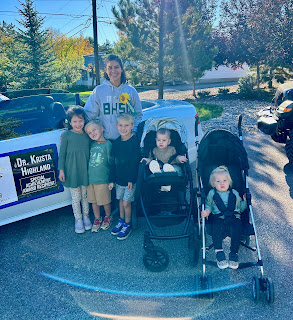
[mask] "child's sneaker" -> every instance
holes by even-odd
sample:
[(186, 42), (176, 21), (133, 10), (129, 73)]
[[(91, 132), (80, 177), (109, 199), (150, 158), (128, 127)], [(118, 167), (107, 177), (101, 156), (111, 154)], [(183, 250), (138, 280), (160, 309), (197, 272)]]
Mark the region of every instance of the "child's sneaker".
[(224, 269), (228, 267), (228, 263), (226, 259), (225, 253), (223, 251), (219, 251), (216, 253), (217, 265), (220, 269)]
[(113, 235), (118, 235), (122, 228), (124, 223), (124, 219), (122, 219), (120, 218), (117, 225), (114, 227), (111, 233)]
[(153, 173), (157, 173), (161, 172), (160, 166), (157, 160), (152, 160), (149, 165), (149, 170)]
[(84, 226), (85, 230), (91, 230), (92, 226), (92, 224), (88, 216), (84, 216), (83, 223), (84, 221)]
[(75, 220), (75, 232), (79, 234), (82, 233), (86, 232), (85, 231), (84, 224), (82, 220), (78, 221), (79, 220)]
[(122, 240), (127, 239), (127, 238), (130, 234), (132, 230), (132, 228), (130, 224), (124, 223), (122, 228), (117, 237), (118, 240)]
[(176, 172), (175, 168), (170, 164), (169, 163), (165, 163), (163, 166), (163, 171), (166, 172)]
[(95, 218), (94, 223), (92, 227), (92, 230), (90, 231), (94, 232), (98, 232), (100, 230), (101, 226), (101, 222), (102, 222), (101, 218), (97, 219), (96, 220)]
[(105, 230), (109, 229), (112, 223), (113, 218), (111, 217), (113, 216), (105, 216), (104, 220), (101, 226), (101, 230)]
[(229, 257), (229, 262), (228, 264), (229, 268), (234, 269), (238, 269), (239, 265), (238, 259), (238, 255), (239, 254), (230, 252)]

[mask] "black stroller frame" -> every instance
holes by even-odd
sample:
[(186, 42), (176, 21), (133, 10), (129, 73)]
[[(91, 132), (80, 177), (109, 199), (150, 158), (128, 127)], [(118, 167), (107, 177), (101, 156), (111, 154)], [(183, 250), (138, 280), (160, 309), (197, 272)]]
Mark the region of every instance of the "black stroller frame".
[[(153, 240), (175, 240), (187, 238), (188, 242), (191, 263), (196, 265), (199, 254), (199, 242), (196, 236), (196, 229), (190, 227), (191, 220), (194, 210), (194, 197), (193, 180), (189, 161), (182, 166), (182, 174), (177, 172), (171, 172), (151, 173), (146, 166), (146, 162), (144, 161), (140, 164), (138, 183), (138, 192), (140, 200), (141, 209), (146, 220), (149, 230), (144, 233), (144, 247), (145, 253), (143, 259), (143, 263), (148, 270), (155, 272), (159, 272), (165, 270), (169, 263), (169, 256), (166, 250), (160, 247), (154, 245)], [(150, 119), (141, 124), (137, 134), (142, 136), (141, 141), (144, 141), (149, 133), (148, 140), (154, 143), (146, 147), (146, 143), (141, 143), (142, 155), (148, 158), (149, 150), (155, 146), (155, 132), (161, 128), (165, 128), (171, 130), (171, 145), (175, 146), (176, 150), (188, 157), (186, 139), (180, 135), (179, 131), (182, 130), (184, 135), (187, 137), (184, 125), (174, 118)], [(179, 224), (185, 220), (182, 233), (173, 235), (158, 235), (153, 225), (162, 227)], [(160, 192), (160, 187), (168, 185), (172, 187), (170, 192)], [(189, 203), (186, 199), (186, 189), (189, 189)], [(182, 150), (178, 151), (178, 137), (180, 140)], [(146, 191), (151, 191), (151, 195), (148, 200)], [(144, 135), (140, 132), (145, 129)], [(177, 146), (173, 143), (177, 140)], [(149, 208), (154, 209), (152, 213)], [(166, 211), (166, 207), (171, 211)], [(151, 205), (145, 204), (151, 202)], [(178, 125), (180, 128), (177, 132)]]
[[(235, 139), (236, 143), (235, 148), (239, 150), (240, 155), (239, 160), (241, 164), (241, 176), (243, 184), (241, 195), (246, 194), (246, 198), (248, 210), (244, 216), (244, 221), (241, 217), (244, 226), (246, 226), (246, 233), (242, 235), (241, 245), (253, 251), (257, 251), (258, 262), (247, 262), (239, 264), (239, 269), (255, 266), (260, 268), (260, 277), (254, 276), (252, 280), (252, 290), (254, 302), (257, 302), (260, 298), (260, 292), (266, 292), (266, 299), (268, 303), (273, 303), (274, 299), (274, 286), (272, 280), (264, 276), (264, 272), (263, 263), (261, 255), (255, 223), (251, 200), (251, 193), (250, 193), (247, 179), (249, 166), (245, 149), (243, 145), (243, 140), (241, 127), (242, 115), (238, 119), (238, 128), (239, 138), (228, 130), (220, 129), (215, 129), (207, 133), (200, 142), (209, 139), (213, 135), (222, 134)], [(198, 232), (202, 239), (202, 276), (196, 275), (196, 291), (200, 293), (200, 289), (204, 291), (209, 298), (212, 298), (214, 290), (213, 288), (211, 275), (207, 275), (206, 269), (206, 265), (211, 265), (216, 266), (216, 262), (207, 260), (206, 256), (206, 252), (213, 247), (213, 244), (207, 247), (206, 244), (206, 235), (207, 231), (206, 218), (200, 218), (201, 211), (205, 209), (206, 192), (204, 186), (202, 174), (203, 170), (199, 166), (200, 161), (199, 159), (201, 152), (199, 143), (197, 143), (197, 175), (198, 191), (197, 195), (198, 215)], [(251, 247), (249, 244), (250, 235), (254, 235), (256, 247)], [(214, 164), (212, 169), (213, 169), (220, 165), (228, 165), (225, 163), (220, 163), (221, 160), (217, 159)], [(212, 170), (209, 170), (209, 172), (205, 172), (205, 179), (207, 183), (207, 177), (208, 177)], [(241, 191), (241, 186), (240, 184), (236, 190)], [(234, 180), (232, 175), (233, 185), (234, 187)]]

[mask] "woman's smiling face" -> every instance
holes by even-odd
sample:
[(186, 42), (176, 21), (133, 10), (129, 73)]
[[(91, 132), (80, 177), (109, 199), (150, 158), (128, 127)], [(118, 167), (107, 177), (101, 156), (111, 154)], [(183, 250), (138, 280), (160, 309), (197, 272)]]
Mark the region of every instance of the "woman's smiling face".
[(107, 74), (109, 78), (111, 83), (115, 86), (120, 86), (121, 82), (121, 75), (123, 71), (118, 61), (112, 60), (113, 61), (108, 61), (106, 65), (105, 71)]

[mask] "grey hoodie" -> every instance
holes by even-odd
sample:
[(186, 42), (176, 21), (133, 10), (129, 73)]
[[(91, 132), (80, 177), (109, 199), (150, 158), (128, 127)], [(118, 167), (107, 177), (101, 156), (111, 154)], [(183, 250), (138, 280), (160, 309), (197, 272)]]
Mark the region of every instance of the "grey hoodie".
[(136, 131), (138, 125), (141, 121), (142, 117), (142, 108), (140, 100), (137, 91), (131, 86), (127, 83), (123, 83), (118, 87), (112, 85), (110, 81), (106, 80), (103, 84), (96, 87), (91, 94), (88, 99), (85, 105), (84, 109), (89, 119), (94, 119), (99, 118), (104, 126), (104, 135), (105, 139), (111, 139), (113, 140), (119, 137), (119, 134), (116, 127), (116, 120), (118, 115), (122, 113), (132, 113), (128, 105), (123, 104), (119, 101), (122, 93), (130, 94), (130, 101), (135, 111), (134, 131)]

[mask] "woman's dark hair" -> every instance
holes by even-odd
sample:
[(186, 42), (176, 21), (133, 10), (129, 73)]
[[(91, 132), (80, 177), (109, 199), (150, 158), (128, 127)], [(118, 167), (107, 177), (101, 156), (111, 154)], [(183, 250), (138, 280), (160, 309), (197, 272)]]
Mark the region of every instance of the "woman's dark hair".
[[(105, 60), (105, 69), (107, 68), (107, 63), (111, 61), (115, 61), (118, 62), (122, 70), (121, 77), (121, 84), (126, 82), (126, 76), (123, 65), (121, 58), (117, 55), (111, 54), (107, 56)], [(108, 75), (107, 75), (106, 71), (104, 71), (104, 76), (106, 80), (110, 80)]]
[(76, 116), (80, 118), (83, 118), (86, 124), (87, 118), (85, 111), (84, 111), (83, 107), (79, 106), (70, 106), (67, 112), (67, 126), (69, 130), (73, 128), (72, 127), (70, 124), (71, 121), (73, 116)]

